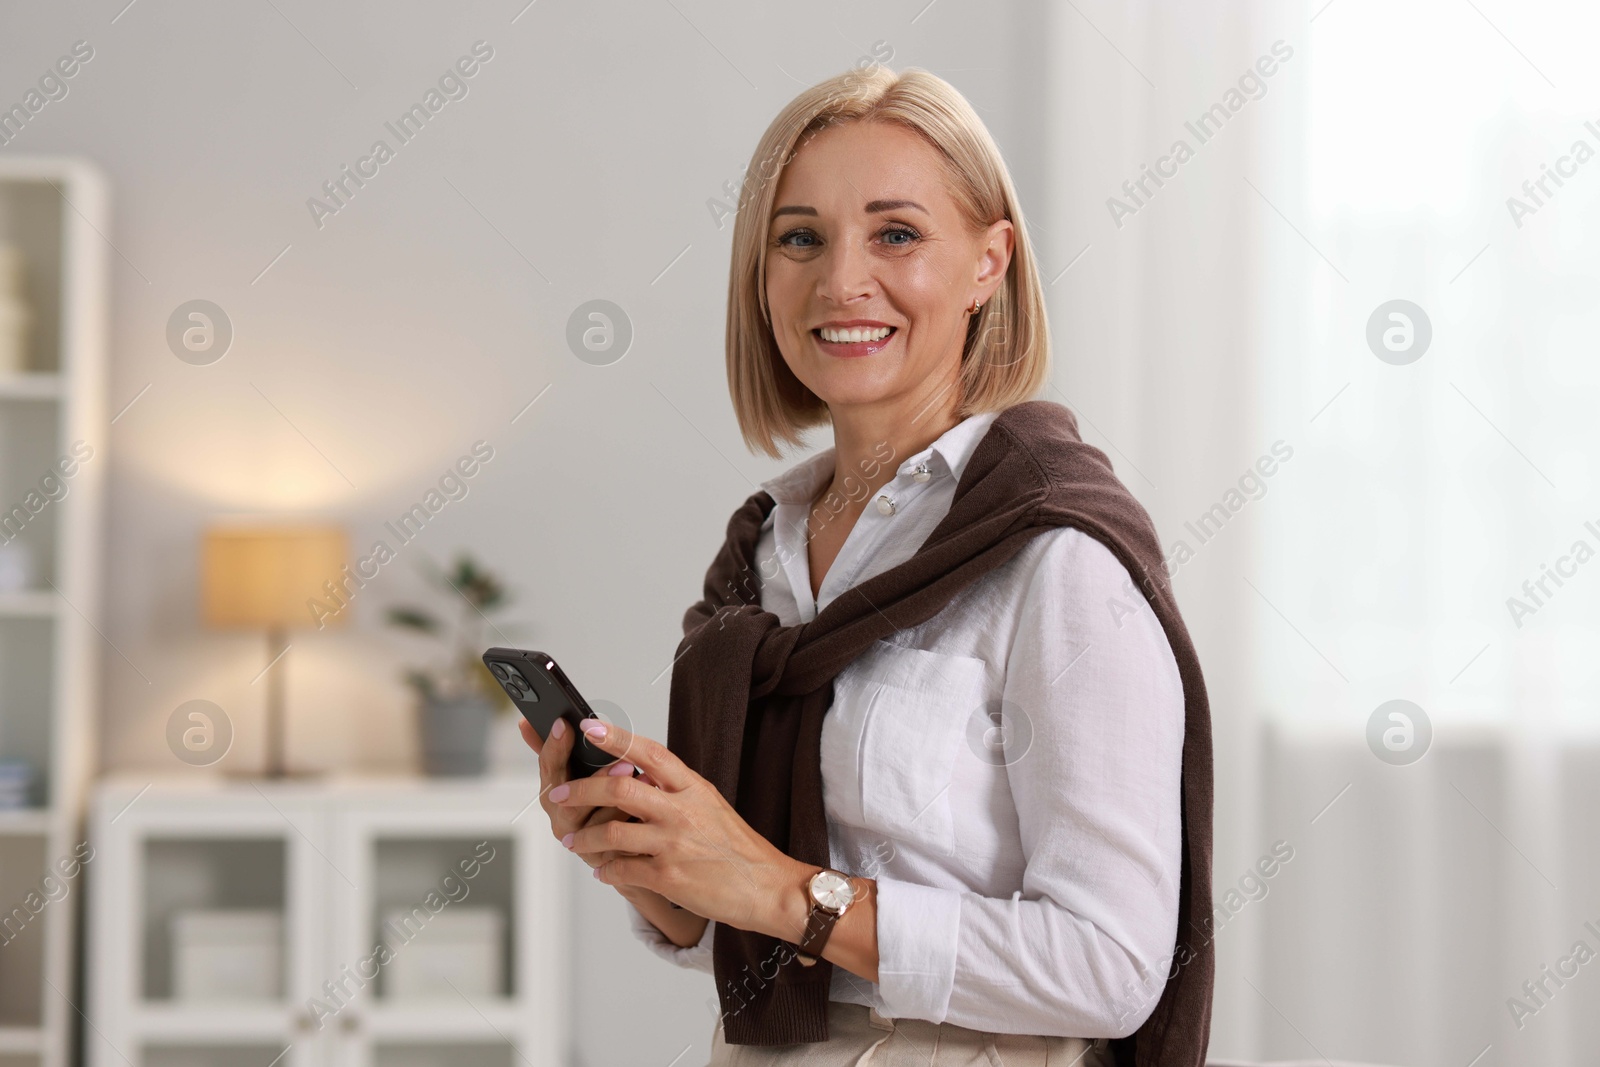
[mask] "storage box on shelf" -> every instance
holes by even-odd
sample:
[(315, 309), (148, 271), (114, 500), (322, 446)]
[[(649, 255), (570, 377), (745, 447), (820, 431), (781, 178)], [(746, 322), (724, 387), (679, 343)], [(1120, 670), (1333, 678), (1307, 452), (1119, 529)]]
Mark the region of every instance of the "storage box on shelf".
[(8, 155), (0, 158), (0, 942), (0, 1067), (66, 1067), (75, 1018), (73, 965), (84, 791), (93, 756), (90, 723), (101, 648), (89, 620), (99, 617), (98, 562), (106, 426), (104, 372), (110, 230), (105, 183), (91, 165), (68, 159)]
[(504, 995), (503, 975), (504, 915), (498, 908), (463, 905), (454, 910), (429, 918), (425, 925), (419, 925), (415, 909), (398, 908), (389, 912), (383, 927), (394, 935), (415, 937), (384, 971), (380, 995), (390, 1001), (453, 1000), (459, 995), (471, 997), (499, 997)]
[(174, 979), (174, 999), (184, 1002), (270, 1001), (280, 997), (283, 930), (281, 910), (250, 908), (180, 910), (171, 916), (171, 937)]
[(338, 1064), (409, 1067), (563, 1062), (567, 1043), (564, 974), (569, 951), (564, 924), (535, 923), (533, 916), (564, 914), (569, 856), (551, 839), (536, 803), (537, 780), (305, 780), (197, 783), (129, 779), (104, 782), (94, 796), (92, 836), (96, 854), (89, 912), (89, 1011), (99, 1032), (87, 1049), (89, 1067), (126, 1067), (122, 1056), (150, 1067), (306, 1067)]

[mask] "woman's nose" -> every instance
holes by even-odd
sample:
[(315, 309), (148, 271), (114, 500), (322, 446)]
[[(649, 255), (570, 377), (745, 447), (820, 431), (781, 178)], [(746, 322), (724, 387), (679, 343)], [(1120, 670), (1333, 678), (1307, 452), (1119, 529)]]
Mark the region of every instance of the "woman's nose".
[(818, 281), (818, 295), (830, 303), (843, 305), (874, 295), (875, 283), (870, 268), (870, 261), (864, 249), (852, 242), (842, 242), (825, 251), (819, 261), (820, 277)]

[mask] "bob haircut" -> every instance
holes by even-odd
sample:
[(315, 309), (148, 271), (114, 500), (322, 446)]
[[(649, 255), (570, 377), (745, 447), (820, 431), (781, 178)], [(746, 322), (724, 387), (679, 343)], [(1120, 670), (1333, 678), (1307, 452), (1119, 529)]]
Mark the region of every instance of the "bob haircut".
[(1045, 304), (1035, 259), (1014, 186), (996, 144), (971, 106), (952, 85), (928, 71), (913, 68), (897, 73), (875, 64), (845, 72), (800, 93), (773, 121), (759, 141), (745, 176), (733, 234), (726, 330), (726, 363), (730, 393), (746, 446), (779, 459), (781, 444), (801, 446), (803, 430), (829, 422), (827, 405), (795, 377), (780, 353), (771, 326), (765, 291), (768, 228), (782, 169), (811, 138), (829, 126), (856, 121), (892, 122), (919, 135), (940, 153), (947, 164), (948, 188), (973, 233), (1003, 218), (1012, 221), (1014, 232), (1013, 254), (1001, 286), (969, 321), (961, 359), (959, 417), (1006, 408), (1036, 396), (1049, 373), (1049, 341)]

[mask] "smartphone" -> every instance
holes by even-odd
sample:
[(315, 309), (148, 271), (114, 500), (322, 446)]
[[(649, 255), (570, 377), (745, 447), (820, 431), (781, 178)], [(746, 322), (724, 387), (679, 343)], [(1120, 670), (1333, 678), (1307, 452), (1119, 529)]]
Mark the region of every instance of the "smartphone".
[[(486, 650), (482, 657), (484, 663), (543, 742), (558, 717), (566, 719), (569, 729), (577, 731), (577, 741), (569, 757), (568, 777), (573, 780), (589, 776), (615, 762), (617, 758), (590, 743), (580, 728), (582, 720), (598, 717), (552, 657), (545, 652), (497, 647)], [(635, 767), (634, 776), (641, 774)]]

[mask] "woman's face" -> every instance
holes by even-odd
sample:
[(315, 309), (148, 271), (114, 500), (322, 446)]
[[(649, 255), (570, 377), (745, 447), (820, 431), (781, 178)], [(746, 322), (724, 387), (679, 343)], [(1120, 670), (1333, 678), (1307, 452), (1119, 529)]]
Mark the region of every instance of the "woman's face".
[(850, 407), (913, 411), (941, 401), (953, 405), (968, 314), (973, 299), (986, 301), (1002, 281), (1011, 255), (1012, 224), (1004, 219), (977, 233), (970, 233), (946, 185), (945, 161), (922, 137), (896, 124), (856, 121), (825, 129), (802, 148), (781, 174), (767, 233), (766, 292), (775, 338), (784, 360), (796, 377), (827, 404), (835, 418)]

